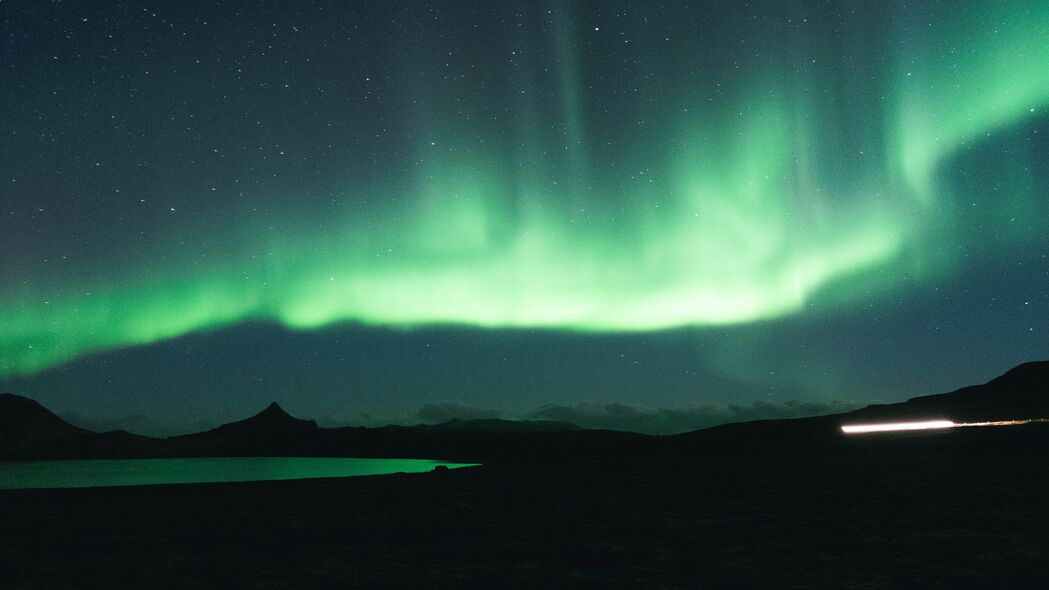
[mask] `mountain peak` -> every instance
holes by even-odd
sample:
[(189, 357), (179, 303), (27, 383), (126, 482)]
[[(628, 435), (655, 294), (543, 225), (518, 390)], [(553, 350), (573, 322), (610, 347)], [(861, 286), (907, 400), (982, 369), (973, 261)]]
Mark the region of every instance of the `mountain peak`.
[(25, 397), (10, 393), (0, 393), (0, 431), (6, 432), (16, 429), (43, 429), (52, 431), (72, 433), (87, 432), (83, 429), (70, 425), (36, 401)]
[(90, 432), (69, 424), (34, 400), (13, 394), (0, 394), (0, 461), (6, 456), (17, 457), (31, 457), (41, 449), (62, 441), (68, 441)]
[(276, 402), (271, 402), (267, 407), (255, 416), (267, 416), (286, 417), (290, 418), (291, 416)]
[(248, 418), (218, 427), (213, 432), (231, 433), (236, 432), (245, 433), (249, 432), (265, 433), (314, 430), (318, 428), (315, 421), (296, 418), (287, 413), (278, 403), (273, 402), (260, 412)]

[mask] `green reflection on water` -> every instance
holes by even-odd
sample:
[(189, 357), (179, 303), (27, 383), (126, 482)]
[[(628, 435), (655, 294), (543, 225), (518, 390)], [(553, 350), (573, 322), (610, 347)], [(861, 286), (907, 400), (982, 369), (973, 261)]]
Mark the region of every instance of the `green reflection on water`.
[(404, 473), (428, 472), (441, 465), (451, 469), (475, 465), (423, 459), (352, 458), (271, 457), (219, 457), (209, 458), (107, 460), (77, 460), (0, 462), (0, 489), (74, 488), (91, 487), (286, 480), (343, 477)]

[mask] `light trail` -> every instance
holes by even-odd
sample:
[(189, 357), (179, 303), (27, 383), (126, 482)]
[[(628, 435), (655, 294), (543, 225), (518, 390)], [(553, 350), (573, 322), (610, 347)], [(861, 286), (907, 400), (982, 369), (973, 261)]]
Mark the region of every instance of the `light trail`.
[(929, 420), (925, 421), (898, 422), (867, 424), (845, 425), (841, 426), (842, 432), (846, 434), (856, 434), (880, 432), (923, 430), (952, 428), (956, 426), (954, 422), (947, 420)]
[(1020, 425), (1034, 423), (1040, 423), (1049, 422), (1049, 419), (1040, 418), (1042, 419), (1027, 419), (1013, 420), (991, 421), (967, 423), (959, 423), (954, 426), (961, 427), (974, 427), (997, 426), (1007, 426)]
[(933, 430), (967, 427), (1009, 426), (1049, 422), (1047, 418), (1025, 419), (959, 423), (944, 419), (917, 421), (843, 425), (841, 429), (844, 434), (860, 434), (886, 432)]

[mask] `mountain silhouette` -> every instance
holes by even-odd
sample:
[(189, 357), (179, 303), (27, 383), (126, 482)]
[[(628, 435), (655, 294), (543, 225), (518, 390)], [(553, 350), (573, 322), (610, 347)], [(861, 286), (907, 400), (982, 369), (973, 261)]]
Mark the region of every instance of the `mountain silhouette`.
[(319, 428), (315, 421), (295, 418), (274, 402), (256, 415), (203, 432), (156, 440), (119, 431), (98, 434), (70, 425), (35, 401), (12, 394), (0, 394), (0, 459), (83, 458), (115, 458), (157, 456), (307, 456), (428, 457), (474, 461), (536, 461), (565, 456), (609, 456), (617, 454), (696, 452), (721, 454), (731, 451), (780, 451), (784, 449), (841, 444), (840, 425), (851, 422), (888, 421), (940, 418), (968, 422), (1049, 417), (1049, 361), (1025, 363), (988, 382), (947, 393), (917, 397), (895, 404), (875, 405), (849, 413), (805, 418), (734, 423), (663, 438), (627, 432), (583, 429), (569, 423), (544, 421), (454, 420), (438, 425)]
[(274, 401), (259, 413), (249, 418), (220, 426), (210, 432), (226, 434), (269, 434), (313, 431), (318, 429), (316, 422), (312, 420), (300, 419), (293, 417)]
[[(803, 418), (765, 420), (725, 424), (669, 437), (686, 443), (696, 453), (718, 453), (730, 448), (738, 451), (777, 452), (840, 445), (842, 438), (840, 426), (851, 423), (884, 422), (943, 419), (959, 422), (976, 422), (1049, 418), (1049, 360), (1024, 363), (981, 385), (968, 386), (951, 392), (917, 397), (899, 403), (874, 405), (846, 413)], [(911, 435), (892, 434), (891, 437), (924, 436), (925, 431)]]
[(89, 431), (76, 427), (66, 422), (34, 400), (8, 393), (0, 394), (0, 458), (22, 456), (63, 443), (90, 433)]
[(183, 454), (201, 454), (205, 455), (226, 454), (240, 455), (251, 454), (284, 454), (285, 450), (296, 448), (307, 442), (312, 445), (313, 436), (320, 430), (315, 421), (296, 418), (288, 413), (274, 401), (262, 411), (248, 418), (225, 424), (204, 432), (173, 437), (167, 440), (184, 446), (178, 451)]
[(437, 430), (531, 430), (564, 431), (581, 430), (582, 428), (575, 424), (563, 421), (529, 420), (520, 421), (497, 419), (453, 419), (445, 422), (431, 425), (421, 425), (416, 428), (427, 428)]
[(916, 397), (900, 403), (871, 406), (845, 415), (851, 418), (869, 420), (936, 418), (948, 419), (958, 422), (971, 422), (1016, 419), (1049, 418), (1049, 360), (1024, 363), (983, 384), (964, 387), (953, 392)]
[[(452, 421), (440, 425), (325, 428), (291, 416), (275, 403), (253, 416), (197, 435), (144, 442), (82, 431), (65, 423), (30, 399), (0, 395), (0, 453), (14, 440), (25, 458), (124, 458), (135, 449), (161, 456), (409, 457), (483, 463), (480, 468), (422, 474), (259, 483), (0, 492), (1, 551), (7, 587), (74, 587), (85, 580), (104, 580), (111, 586), (214, 585), (208, 576), (221, 575), (224, 585), (407, 586), (490, 585), (556, 586), (570, 575), (588, 585), (655, 587), (895, 587), (911, 585), (1037, 587), (1046, 574), (1049, 476), (1043, 466), (1049, 423), (999, 428), (965, 428), (887, 435), (845, 436), (838, 427), (847, 422), (939, 416), (966, 421), (1044, 416), (1049, 389), (1049, 363), (1026, 363), (984, 384), (845, 414), (731, 424), (670, 437), (503, 421)], [(175, 556), (181, 569), (173, 574), (159, 569)], [(312, 567), (318, 555), (339, 567)], [(248, 572), (250, 579), (229, 578), (229, 572)]]
[(97, 433), (69, 424), (34, 400), (13, 394), (0, 394), (0, 459), (117, 458), (164, 456), (169, 453), (162, 441), (118, 430), (102, 433)]

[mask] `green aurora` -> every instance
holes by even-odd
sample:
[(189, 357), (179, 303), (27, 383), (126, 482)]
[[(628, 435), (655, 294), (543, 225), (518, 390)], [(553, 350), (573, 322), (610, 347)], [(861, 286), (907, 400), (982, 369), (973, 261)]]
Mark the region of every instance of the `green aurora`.
[[(271, 195), (286, 206), (265, 216), (214, 220), (157, 240), (153, 251), (135, 252), (75, 279), (42, 280), (29, 270), (0, 291), (0, 377), (33, 374), (90, 353), (152, 342), (247, 321), (274, 321), (304, 331), (343, 322), (404, 327), (445, 324), (492, 328), (542, 328), (597, 332), (641, 331), (754, 322), (800, 312), (819, 294), (899, 290), (903, 274), (919, 279), (949, 272), (959, 263), (948, 252), (965, 230), (954, 226), (952, 211), (966, 201), (940, 177), (951, 159), (994, 134), (1043, 116), (1049, 104), (1049, 3), (1003, 4), (993, 16), (960, 7), (935, 16), (948, 24), (917, 33), (902, 25), (865, 45), (842, 32), (830, 50), (849, 54), (848, 68), (822, 66), (829, 49), (812, 47), (803, 36), (772, 36), (762, 29), (739, 32), (755, 48), (722, 91), (716, 81), (722, 72), (672, 77), (622, 117), (596, 114), (610, 109), (620, 116), (627, 102), (588, 78), (596, 58), (580, 49), (586, 23), (565, 15), (539, 39), (551, 49), (526, 36), (503, 121), (461, 115), (481, 110), (435, 78), (412, 89), (426, 95), (423, 107), (405, 111), (414, 128), (413, 165), (381, 181), (347, 174), (333, 215), (297, 211), (293, 194)], [(635, 40), (637, 54), (669, 70), (690, 71), (705, 65), (705, 55), (664, 55), (655, 36)], [(203, 261), (178, 254), (187, 233), (225, 246), (223, 255)], [(1022, 212), (1037, 198), (1022, 170), (1007, 189), (1010, 210)], [(1003, 227), (1004, 238), (1022, 243), (1022, 232)]]

